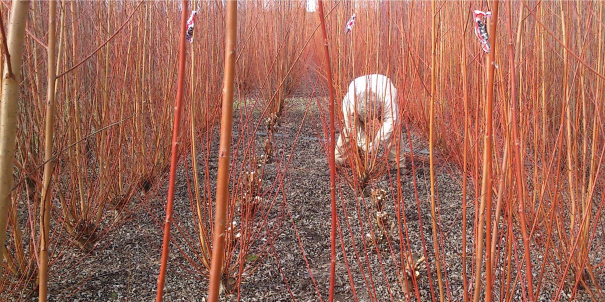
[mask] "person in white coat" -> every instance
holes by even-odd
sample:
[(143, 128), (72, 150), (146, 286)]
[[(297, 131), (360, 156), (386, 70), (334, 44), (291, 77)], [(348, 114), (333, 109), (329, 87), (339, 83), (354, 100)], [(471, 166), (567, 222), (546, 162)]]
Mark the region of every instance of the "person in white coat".
[[(337, 141), (335, 151), (335, 160), (338, 165), (343, 165), (347, 157), (347, 147), (352, 136), (356, 137), (357, 146), (367, 153), (377, 152), (381, 145), (390, 149), (388, 157), (389, 163), (392, 165), (397, 163), (397, 148), (393, 144), (393, 131), (399, 120), (399, 107), (396, 100), (397, 91), (389, 78), (383, 75), (377, 74), (372, 74), (359, 77), (352, 81), (344, 98), (342, 106), (345, 124)], [(381, 127), (377, 132), (374, 138), (370, 142), (366, 137), (366, 122), (369, 122), (377, 118), (381, 123)], [(401, 155), (399, 163), (401, 168), (405, 168), (405, 158)], [(400, 152), (404, 152), (400, 146)], [(401, 141), (399, 146), (403, 145)]]

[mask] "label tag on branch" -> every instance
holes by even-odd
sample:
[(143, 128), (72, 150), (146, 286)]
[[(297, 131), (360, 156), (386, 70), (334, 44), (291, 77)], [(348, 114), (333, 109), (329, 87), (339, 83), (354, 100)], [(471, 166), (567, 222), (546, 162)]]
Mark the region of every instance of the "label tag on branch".
[(489, 54), (490, 50), (489, 38), (486, 26), (486, 18), (491, 17), (491, 12), (485, 12), (477, 10), (473, 11), (474, 21), (474, 25), (475, 33), (477, 37), (482, 45), (483, 50)]
[(347, 23), (346, 26), (345, 34), (348, 34), (352, 29), (355, 23), (356, 15), (357, 14), (353, 14), (352, 16)]
[(195, 17), (197, 13), (197, 11), (192, 11), (191, 15), (188, 20), (187, 22), (187, 26), (186, 39), (188, 41), (191, 43), (193, 42), (193, 37), (194, 25)]

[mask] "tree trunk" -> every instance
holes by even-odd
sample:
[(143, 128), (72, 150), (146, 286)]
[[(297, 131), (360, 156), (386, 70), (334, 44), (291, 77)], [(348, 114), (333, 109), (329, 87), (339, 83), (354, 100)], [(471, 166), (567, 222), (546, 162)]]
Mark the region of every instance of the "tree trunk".
[[(16, 0), (12, 4), (9, 29), (7, 41), (8, 53), (4, 55), (10, 59), (10, 64), (5, 65), (2, 83), (2, 94), (0, 104), (0, 118), (2, 122), (0, 125), (0, 247), (4, 247), (6, 237), (7, 217), (11, 200), (10, 195), (13, 184), (13, 163), (15, 152), (19, 88), (25, 32), (29, 2)], [(2, 272), (2, 268), (0, 268), (0, 275)]]

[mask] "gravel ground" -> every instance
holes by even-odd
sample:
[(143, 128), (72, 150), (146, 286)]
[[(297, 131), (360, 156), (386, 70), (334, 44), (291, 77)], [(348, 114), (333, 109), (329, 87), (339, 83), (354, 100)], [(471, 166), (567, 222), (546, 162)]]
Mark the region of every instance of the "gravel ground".
[[(242, 281), (240, 295), (242, 301), (312, 301), (327, 300), (330, 270), (330, 179), (326, 156), (319, 136), (321, 125), (318, 120), (308, 117), (303, 121), (299, 139), (294, 142), (305, 113), (301, 104), (287, 110), (274, 142), (275, 157), (287, 159), (294, 149), (287, 169), (282, 168), (287, 160), (277, 160), (267, 165), (263, 188), (285, 175), (283, 188), (270, 190), (269, 195), (278, 200), (276, 208), (267, 214), (272, 225), (281, 223), (271, 250), (260, 244), (252, 250), (257, 255), (266, 255), (257, 268)], [(421, 301), (431, 301), (431, 287), (438, 296), (433, 248), (430, 202), (430, 187), (428, 163), (421, 155), (412, 163), (408, 160), (409, 172), (400, 176), (401, 194), (397, 194), (397, 171), (390, 171), (370, 183), (370, 188), (388, 191), (383, 212), (387, 213), (389, 222), (397, 225), (396, 204), (404, 206), (400, 218), (402, 238), (395, 227), (392, 238), (384, 242), (374, 242), (380, 232), (376, 223), (375, 209), (370, 199), (361, 197), (340, 177), (337, 188), (339, 228), (337, 255), (335, 301), (391, 301), (408, 301), (401, 285), (401, 250), (426, 256), (427, 261), (419, 267), (418, 292)], [(163, 233), (164, 205), (167, 188), (162, 187), (135, 198), (133, 211), (125, 224), (103, 238), (98, 247), (87, 255), (72, 247), (66, 250), (59, 269), (51, 269), (50, 301), (151, 301), (155, 299)], [(194, 234), (195, 227), (189, 201), (185, 164), (180, 165), (175, 196), (175, 224), (164, 295), (164, 301), (203, 301), (207, 293), (207, 281), (200, 273), (195, 251), (197, 244), (187, 244), (185, 233)], [(438, 223), (445, 262), (441, 269), (447, 280), (445, 286), (450, 290), (446, 300), (460, 300), (462, 293), (462, 218), (462, 194), (460, 173), (446, 163), (437, 162)], [(472, 218), (474, 214), (473, 197), (468, 195), (468, 252), (472, 247)], [(546, 284), (538, 301), (549, 301), (555, 288)], [(413, 138), (413, 150), (421, 150), (427, 145), (419, 139)], [(236, 301), (239, 295), (235, 293), (221, 296), (223, 301)], [(37, 300), (36, 297), (9, 297), (8, 301)], [(259, 151), (265, 138), (261, 132), (255, 139)], [(466, 267), (470, 273), (474, 261), (469, 256)], [(216, 164), (210, 163), (210, 172), (216, 173)], [(235, 132), (242, 128), (241, 123), (236, 123)], [(539, 267), (539, 259), (534, 259), (535, 267)], [(267, 239), (260, 238), (259, 242), (266, 243)]]

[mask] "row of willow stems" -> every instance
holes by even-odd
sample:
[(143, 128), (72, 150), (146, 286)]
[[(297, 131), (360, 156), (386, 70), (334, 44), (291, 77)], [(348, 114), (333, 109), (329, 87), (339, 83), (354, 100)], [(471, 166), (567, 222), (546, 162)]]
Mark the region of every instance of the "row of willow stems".
[[(496, 17), (489, 18), (492, 49), (485, 62), (486, 74), (476, 72), (478, 105), (473, 105), (469, 82), (474, 77), (467, 74), (469, 50), (465, 42), (461, 43), (462, 73), (460, 97), (464, 106), (454, 105), (451, 111), (442, 105), (452, 103), (441, 98), (456, 100), (458, 96), (446, 94), (452, 87), (431, 89), (431, 104), (442, 104), (426, 114), (423, 104), (412, 104), (405, 108), (422, 113), (414, 124), (428, 127), (433, 145), (463, 167), (463, 199), (462, 250), (464, 301), (469, 301), (469, 288), (467, 272), (467, 175), (471, 174), (469, 166), (474, 168), (476, 188), (476, 212), (475, 237), (486, 233), (485, 240), (475, 240), (475, 286), (473, 299), (480, 299), (483, 287), (489, 300), (494, 297), (493, 286), (501, 277), (501, 297), (512, 297), (520, 284), (526, 299), (533, 300), (544, 286), (547, 266), (554, 267), (558, 277), (554, 282), (560, 295), (569, 268), (574, 276), (573, 292), (577, 292), (578, 284), (585, 288), (588, 279), (594, 279), (589, 254), (594, 235), (596, 205), (594, 198), (599, 187), (598, 182), (602, 125), (598, 100), (602, 93), (602, 58), (597, 58), (596, 69), (589, 65), (587, 52), (602, 49), (602, 28), (589, 27), (602, 13), (602, 7), (594, 4), (580, 9), (577, 3), (541, 3), (533, 7), (520, 3), (507, 3), (506, 24), (508, 38), (503, 56), (496, 56), (500, 41), (495, 30), (497, 26), (498, 2), (492, 2), (488, 7)], [(338, 46), (332, 55), (337, 59), (335, 84), (345, 87), (349, 72), (359, 76), (354, 57), (368, 58), (374, 55), (372, 47), (345, 48), (356, 43), (356, 38), (376, 29), (362, 23), (360, 17), (356, 26), (366, 25), (360, 30), (356, 27), (344, 43), (339, 36), (329, 41)], [(431, 64), (431, 84), (441, 88), (458, 70), (444, 64), (445, 41), (443, 34), (458, 35), (433, 22), (431, 56), (440, 60)], [(452, 10), (450, 5), (436, 2), (441, 11), (428, 14), (433, 20), (450, 17), (459, 9), (460, 27), (466, 40), (476, 41), (472, 34), (472, 11), (465, 10), (472, 1)], [(548, 62), (548, 35), (563, 52), (562, 72), (555, 73), (564, 85), (549, 86), (548, 68), (559, 68)], [(576, 20), (573, 28), (591, 28), (570, 37), (566, 32), (568, 18), (574, 9), (590, 17)], [(531, 19), (535, 21), (534, 43), (524, 38)], [(549, 20), (561, 27), (562, 41), (544, 23)], [(522, 258), (516, 261), (515, 229), (519, 230), (522, 249), (518, 249)], [(544, 259), (537, 278), (532, 263), (537, 258)], [(561, 11), (560, 17), (548, 19), (545, 13), (548, 9)], [(596, 80), (594, 95), (590, 91), (589, 70)], [(535, 62), (523, 56), (533, 44)], [(475, 128), (474, 136), (478, 141), (481, 128), (483, 145), (473, 142), (472, 124)], [(501, 246), (500, 237), (506, 226), (506, 246)], [(409, 45), (424, 41), (421, 35), (413, 32), (417, 37)], [(503, 265), (507, 273), (496, 275), (498, 265)], [(463, 140), (447, 131), (461, 130)], [(336, 29), (348, 19), (339, 15)], [(438, 238), (434, 238), (435, 254), (440, 251)], [(481, 106), (485, 115), (484, 123), (479, 122)], [(506, 66), (510, 70), (498, 72), (498, 64)], [(487, 282), (482, 284), (483, 271), (487, 272)], [(531, 74), (531, 66), (538, 66), (537, 73)], [(492, 160), (501, 156), (499, 163), (492, 165)], [(362, 174), (364, 165), (354, 165)], [(505, 263), (497, 260), (505, 252)], [(569, 41), (576, 41), (577, 53)], [(576, 67), (570, 59), (573, 55), (577, 61)], [(426, 20), (422, 18), (410, 18), (410, 24), (415, 20)], [(432, 121), (424, 121), (422, 116), (429, 116)], [(437, 186), (432, 175), (431, 187)], [(444, 257), (437, 256), (437, 266)], [(410, 74), (418, 73), (413, 65)], [(562, 87), (563, 93), (552, 94)], [(515, 278), (515, 267), (521, 277)], [(524, 101), (529, 93), (532, 101)], [(589, 39), (596, 33), (599, 39)], [(427, 91), (426, 86), (415, 91)], [(461, 121), (462, 127), (452, 127)], [(555, 244), (562, 249), (550, 249)], [(439, 216), (433, 209), (433, 218)], [(475, 106), (475, 116), (470, 112)], [(470, 152), (474, 144), (475, 153)]]
[[(11, 137), (10, 131), (2, 135), (3, 139), (12, 140), (11, 163), (18, 167), (17, 182), (5, 183), (8, 197), (2, 200), (2, 222), (11, 237), (6, 245), (4, 235), (2, 255), (10, 273), (2, 275), (3, 294), (8, 296), (26, 292), (31, 284), (42, 302), (48, 298), (49, 267), (58, 263), (57, 258), (64, 257), (66, 248), (73, 243), (87, 256), (103, 236), (127, 220), (135, 194), (141, 191), (143, 201), (135, 207), (144, 206), (145, 194), (154, 187), (155, 179), (164, 172), (165, 158), (156, 150), (163, 149), (161, 136), (169, 119), (161, 105), (152, 113), (158, 122), (150, 127), (143, 127), (144, 96), (130, 103), (125, 102), (127, 89), (116, 89), (120, 93), (112, 93), (114, 85), (126, 85), (128, 78), (132, 49), (141, 47), (145, 40), (137, 41), (119, 34), (136, 28), (136, 22), (147, 23), (152, 17), (141, 15), (150, 7), (141, 3), (121, 7), (128, 10), (122, 22), (118, 20), (112, 3), (108, 3), (106, 15), (102, 10), (92, 11), (95, 17), (107, 21), (102, 23), (110, 34), (104, 37), (99, 34), (96, 45), (80, 44), (80, 35), (90, 29), (84, 20), (78, 21), (78, 12), (90, 12), (91, 4), (61, 1), (34, 4), (28, 38), (17, 20), (27, 20), (29, 15), (21, 10), (29, 5), (26, 1), (14, 1), (12, 10), (9, 35), (13, 41), (2, 53), (16, 62), (8, 64), (7, 72), (19, 78), (23, 49), (29, 59), (23, 65), (24, 84), (29, 85), (23, 91), (23, 97), (34, 102), (25, 102), (15, 111), (10, 100), (3, 101), (10, 107), (5, 112), (12, 114), (7, 120), (15, 119), (17, 140)], [(100, 70), (99, 77), (91, 77), (91, 72), (80, 67), (95, 61)], [(139, 73), (145, 71), (145, 52), (137, 52), (143, 59), (135, 67)], [(87, 95), (80, 87), (98, 87), (103, 93)], [(40, 22), (37, 16), (48, 8), (48, 23)], [(111, 61), (112, 49), (125, 54), (122, 59)], [(120, 146), (141, 156), (126, 157), (127, 152), (115, 146)], [(47, 34), (48, 44), (43, 44), (36, 36)], [(57, 240), (64, 230), (69, 241)], [(141, 85), (136, 80), (135, 89), (135, 95), (139, 95)], [(79, 259), (68, 259), (64, 265), (74, 265)], [(126, 75), (119, 79), (110, 78), (111, 73)], [(46, 101), (41, 92), (46, 81)], [(47, 72), (46, 80), (41, 75), (42, 70)], [(19, 42), (26, 45), (13, 49)], [(4, 97), (13, 97), (10, 90)]]

